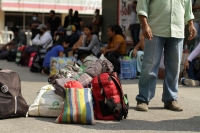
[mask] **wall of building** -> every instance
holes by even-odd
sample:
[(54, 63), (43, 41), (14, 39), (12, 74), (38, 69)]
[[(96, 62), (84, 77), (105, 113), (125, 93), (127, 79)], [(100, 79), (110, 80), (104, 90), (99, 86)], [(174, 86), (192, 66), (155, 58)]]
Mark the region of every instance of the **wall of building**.
[(107, 34), (107, 29), (109, 25), (116, 24), (118, 23), (118, 0), (102, 0), (102, 13), (103, 15), (102, 20), (103, 18), (102, 25), (102, 42), (107, 42), (108, 39)]

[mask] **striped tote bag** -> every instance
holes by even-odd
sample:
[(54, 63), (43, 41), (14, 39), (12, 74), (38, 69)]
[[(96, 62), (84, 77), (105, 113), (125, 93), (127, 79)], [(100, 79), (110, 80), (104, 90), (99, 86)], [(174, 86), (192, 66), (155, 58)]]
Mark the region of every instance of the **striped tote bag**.
[(91, 89), (89, 88), (84, 88), (79, 89), (75, 88), (68, 88), (70, 89), (66, 89), (66, 96), (63, 108), (61, 113), (57, 119), (56, 120), (57, 123), (67, 123), (82, 124), (91, 125), (95, 124), (93, 108), (92, 96)]

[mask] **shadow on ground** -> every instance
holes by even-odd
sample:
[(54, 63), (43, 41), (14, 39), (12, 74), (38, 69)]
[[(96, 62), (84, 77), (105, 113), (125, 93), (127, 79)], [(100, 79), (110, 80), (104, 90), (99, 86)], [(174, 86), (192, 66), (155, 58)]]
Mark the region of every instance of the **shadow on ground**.
[[(196, 123), (200, 123), (200, 116), (196, 116), (188, 119), (181, 119), (167, 120), (155, 122), (152, 121), (136, 120), (129, 119), (123, 120), (119, 122), (113, 121), (115, 122), (110, 121), (108, 122), (102, 121), (98, 121), (97, 120), (96, 125), (92, 126), (88, 125), (77, 125), (75, 126), (80, 126), (84, 128), (98, 130), (109, 130), (116, 131), (132, 130), (136, 130), (140, 131), (144, 130), (163, 131), (183, 131), (196, 132), (200, 132), (199, 124)], [(37, 117), (34, 119), (38, 120), (53, 123), (55, 123), (56, 118), (41, 118)], [(74, 124), (73, 125), (74, 127)]]

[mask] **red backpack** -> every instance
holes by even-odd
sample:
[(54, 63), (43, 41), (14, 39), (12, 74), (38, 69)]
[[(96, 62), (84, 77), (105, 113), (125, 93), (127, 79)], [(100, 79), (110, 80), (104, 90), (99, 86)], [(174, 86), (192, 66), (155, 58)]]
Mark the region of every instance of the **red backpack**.
[(128, 112), (128, 103), (127, 96), (124, 96), (120, 81), (119, 80), (116, 75), (105, 73), (103, 73), (93, 78), (95, 79), (92, 80), (92, 87), (93, 87), (92, 91), (94, 102), (94, 114), (96, 119), (101, 120), (122, 120), (122, 118), (126, 119)]

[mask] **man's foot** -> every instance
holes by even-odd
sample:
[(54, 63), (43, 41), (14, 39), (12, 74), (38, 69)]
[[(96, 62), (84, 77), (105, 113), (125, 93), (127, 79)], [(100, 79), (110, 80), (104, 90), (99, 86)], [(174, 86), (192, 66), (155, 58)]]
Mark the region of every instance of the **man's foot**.
[(147, 103), (142, 102), (138, 102), (136, 108), (136, 110), (141, 111), (148, 111), (148, 107)]
[(200, 82), (197, 80), (189, 79), (185, 79), (184, 82), (185, 85), (193, 87), (198, 86), (200, 86)]
[(176, 111), (183, 111), (183, 108), (179, 105), (177, 101), (173, 101), (169, 103), (165, 105), (164, 104), (164, 108), (169, 110)]

